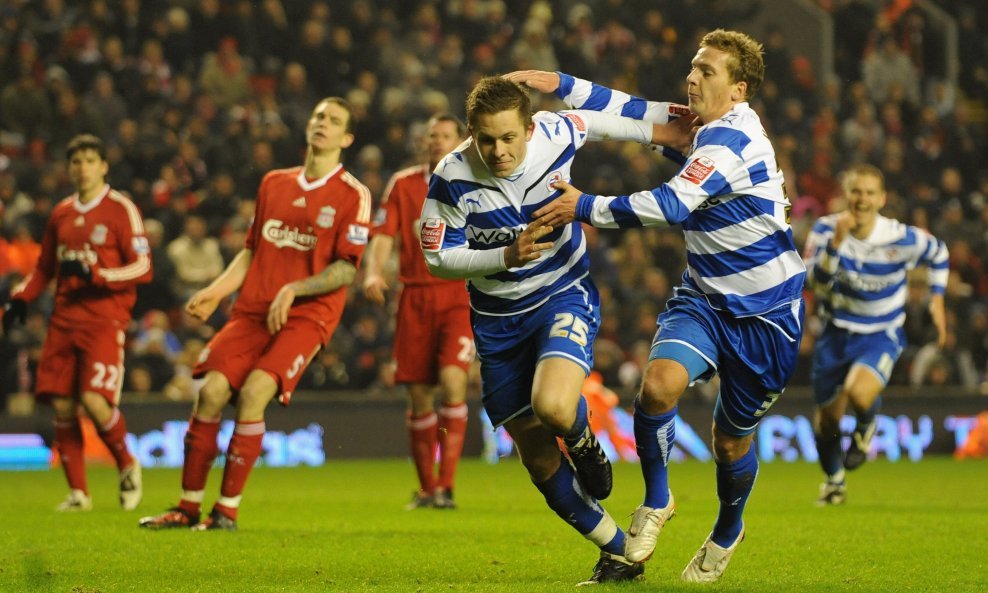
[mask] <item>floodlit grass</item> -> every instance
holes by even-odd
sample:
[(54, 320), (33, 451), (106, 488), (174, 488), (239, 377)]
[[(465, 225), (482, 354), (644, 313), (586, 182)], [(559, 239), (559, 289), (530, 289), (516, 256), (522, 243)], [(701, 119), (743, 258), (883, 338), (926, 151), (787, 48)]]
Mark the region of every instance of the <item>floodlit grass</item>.
[[(590, 574), (597, 551), (549, 511), (515, 459), (493, 466), (466, 459), (460, 469), (456, 511), (404, 511), (414, 480), (412, 467), (405, 461), (330, 461), (324, 468), (256, 469), (248, 485), (237, 533), (138, 530), (137, 519), (175, 504), (179, 486), (178, 470), (145, 470), (145, 499), (137, 512), (125, 513), (116, 506), (115, 472), (106, 468), (89, 469), (95, 508), (90, 513), (58, 514), (51, 509), (66, 493), (61, 472), (0, 473), (0, 591), (90, 593), (145, 592), (363, 592), (519, 592), (567, 591)], [(849, 502), (841, 508), (814, 507), (820, 475), (815, 464), (763, 464), (746, 516), (747, 535), (717, 592), (988, 592), (988, 462), (957, 462), (941, 457), (915, 463), (876, 461), (849, 475)], [(680, 592), (712, 588), (680, 583), (679, 574), (708, 533), (716, 513), (713, 464), (689, 462), (670, 468), (679, 513), (663, 532), (654, 558), (648, 562), (645, 582), (600, 587), (605, 590)], [(638, 465), (617, 465), (615, 491), (605, 505), (623, 526), (640, 499), (642, 489)], [(215, 498), (220, 476), (216, 469), (207, 488), (207, 503)]]

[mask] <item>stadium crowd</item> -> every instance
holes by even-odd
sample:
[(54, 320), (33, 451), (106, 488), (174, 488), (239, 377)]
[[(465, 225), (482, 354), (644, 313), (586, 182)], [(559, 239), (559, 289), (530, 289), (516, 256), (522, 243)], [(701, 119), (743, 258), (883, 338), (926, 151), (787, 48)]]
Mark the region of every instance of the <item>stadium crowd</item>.
[[(101, 136), (107, 144), (111, 186), (131, 197), (144, 214), (153, 257), (154, 282), (141, 286), (128, 341), (126, 391), (192, 398), (191, 370), (204, 344), (226, 320), (227, 307), (203, 323), (182, 312), (183, 301), (214, 279), (243, 245), (261, 176), (273, 168), (297, 164), (309, 110), (321, 96), (342, 95), (354, 106), (356, 140), (343, 160), (378, 201), (392, 172), (424, 160), (420, 138), (428, 116), (448, 110), (462, 117), (465, 94), (482, 75), (525, 69), (559, 70), (654, 100), (685, 101), (684, 80), (697, 39), (714, 26), (740, 28), (763, 8), (759, 0), (556, 0), (321, 0), (294, 2), (283, 0), (87, 0), (6, 0), (0, 11), (0, 290), (3, 295), (34, 267), (45, 222), (54, 204), (71, 192), (63, 157), (68, 139), (83, 131)], [(817, 216), (842, 209), (838, 173), (851, 163), (870, 162), (883, 170), (890, 195), (884, 214), (929, 230), (947, 242), (950, 252), (947, 346), (939, 351), (926, 312), (924, 277), (911, 286), (906, 329), (910, 345), (890, 384), (988, 386), (988, 170), (982, 161), (988, 142), (988, 43), (979, 32), (988, 27), (988, 11), (971, 2), (936, 2), (958, 21), (959, 76), (954, 86), (946, 73), (944, 38), (912, 1), (816, 0), (834, 19), (836, 76), (819, 76), (808, 58), (790, 51), (784, 24), (769, 25), (764, 33), (767, 80), (753, 103), (773, 140), (793, 204), (793, 229), (800, 248)], [(602, 321), (596, 344), (596, 367), (609, 387), (635, 389), (655, 331), (655, 321), (686, 262), (679, 229), (588, 230), (594, 277), (601, 291)], [(329, 345), (312, 362), (298, 389), (361, 389), (388, 385), (396, 298), (382, 309), (351, 289), (343, 320)], [(654, 186), (676, 172), (643, 145), (609, 142), (586, 147), (572, 182), (590, 193), (620, 194)], [(31, 391), (49, 306), (35, 307), (26, 325), (0, 344), (0, 395)], [(810, 318), (795, 384), (807, 385), (815, 322)], [(558, 101), (535, 94), (536, 107), (558, 110)]]

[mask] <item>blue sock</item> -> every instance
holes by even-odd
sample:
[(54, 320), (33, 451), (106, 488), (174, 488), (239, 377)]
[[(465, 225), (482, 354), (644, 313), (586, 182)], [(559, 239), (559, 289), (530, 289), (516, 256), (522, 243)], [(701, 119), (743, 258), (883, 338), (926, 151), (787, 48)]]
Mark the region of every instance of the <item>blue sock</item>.
[(856, 430), (863, 434), (868, 426), (874, 421), (877, 414), (881, 407), (882, 401), (881, 395), (879, 395), (873, 402), (871, 406), (862, 412), (856, 414), (857, 425)]
[(567, 460), (562, 456), (559, 470), (545, 482), (534, 484), (543, 495), (549, 507), (587, 539), (593, 542), (604, 551), (623, 556), (624, 550), (625, 534), (595, 499), (583, 493), (579, 486), (575, 473)]
[(662, 508), (668, 505), (669, 498), (668, 473), (667, 467), (675, 436), (675, 422), (678, 406), (666, 413), (655, 416), (648, 416), (640, 406), (640, 402), (636, 400), (634, 414), (634, 429), (637, 453), (640, 459), (645, 488), (644, 505), (653, 508)]
[(715, 544), (726, 548), (733, 544), (742, 530), (742, 515), (747, 500), (752, 490), (758, 471), (758, 460), (753, 445), (744, 456), (734, 463), (730, 464), (717, 464), (716, 476), (718, 497), (720, 501), (720, 511), (711, 536)]
[(814, 434), (815, 438), (818, 455), (819, 464), (828, 477), (835, 476), (844, 469), (843, 462), (843, 453), (841, 445), (841, 436), (839, 432), (829, 434)]
[(589, 429), (588, 412), (588, 405), (586, 399), (581, 395), (578, 405), (575, 421), (568, 431), (562, 436), (567, 446), (573, 446), (579, 443), (581, 439), (585, 436)]

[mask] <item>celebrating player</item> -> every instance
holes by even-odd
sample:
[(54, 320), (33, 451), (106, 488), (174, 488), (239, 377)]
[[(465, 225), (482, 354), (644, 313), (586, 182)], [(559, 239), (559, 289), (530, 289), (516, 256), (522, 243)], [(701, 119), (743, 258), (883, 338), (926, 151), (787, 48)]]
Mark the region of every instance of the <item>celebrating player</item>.
[[(255, 216), (244, 247), (215, 281), (191, 297), (185, 308), (191, 315), (206, 320), (225, 297), (240, 289), (229, 321), (208, 344), (193, 375), (204, 378), (186, 436), (180, 504), (161, 515), (141, 518), (140, 526), (155, 529), (193, 526), (194, 530), (234, 529), (245, 483), (259, 455), (265, 430), (264, 409), (276, 395), (285, 406), (309, 362), (330, 338), (340, 320), (346, 297), (346, 286), (351, 284), (368, 238), (371, 209), (370, 191), (341, 166), (341, 151), (353, 143), (351, 108), (343, 99), (332, 97), (321, 100), (312, 112), (306, 128), (307, 146), (304, 166), (269, 172), (259, 187)], [(235, 397), (236, 425), (228, 447), (220, 495), (210, 514), (199, 521), (208, 472), (218, 451), (217, 440), (222, 408)]]
[[(687, 78), (690, 111), (702, 122), (683, 167), (674, 178), (654, 189), (616, 197), (586, 195), (564, 182), (556, 185), (565, 193), (533, 214), (552, 227), (578, 220), (602, 228), (681, 225), (686, 233), (687, 270), (661, 316), (635, 408), (635, 436), (645, 484), (644, 502), (633, 514), (625, 555), (629, 561), (643, 561), (652, 556), (660, 530), (676, 509), (668, 484), (668, 460), (673, 442), (678, 400), (688, 385), (720, 373), (721, 381), (712, 430), (720, 511), (711, 533), (681, 575), (688, 582), (714, 582), (721, 577), (744, 534), (742, 515), (759, 467), (751, 442), (758, 422), (782, 392), (795, 367), (802, 331), (804, 266), (794, 246), (789, 221), (789, 203), (773, 149), (757, 116), (747, 103), (763, 81), (764, 65), (761, 45), (742, 33), (717, 29), (703, 37)], [(544, 92), (554, 92), (571, 106), (651, 117), (657, 110), (649, 102), (562, 74), (543, 72), (517, 72), (510, 77)]]
[[(687, 146), (689, 136), (677, 126), (656, 125), (594, 112), (537, 113), (533, 117), (527, 90), (501, 77), (484, 77), (472, 89), (465, 104), (471, 138), (443, 159), (433, 174), (421, 218), (420, 241), (431, 272), (442, 278), (468, 278), (473, 328), (481, 366), (484, 407), (494, 426), (504, 425), (517, 446), (523, 463), (550, 508), (602, 550), (589, 583), (637, 579), (643, 572), (642, 565), (624, 559), (624, 533), (598, 503), (612, 491), (611, 467), (588, 424), (586, 400), (579, 393), (592, 364), (592, 345), (599, 323), (598, 293), (588, 275), (589, 259), (581, 224), (548, 225), (530, 215), (558, 194), (552, 183), (569, 178), (574, 155), (588, 139), (613, 138)], [(576, 472), (558, 448), (556, 437), (562, 437)]]
[(120, 504), (126, 511), (136, 508), (142, 497), (141, 466), (125, 445), (126, 421), (119, 408), (123, 373), (125, 331), (136, 297), (136, 285), (151, 281), (152, 269), (142, 218), (135, 204), (105, 183), (109, 168), (102, 140), (86, 133), (72, 138), (67, 147), (68, 173), (77, 192), (56, 204), (48, 220), (37, 267), (13, 292), (2, 317), (5, 335), (17, 321), (24, 323), (27, 305), (45, 290), (52, 279), (57, 279), (55, 303), (39, 364), (35, 392), (40, 399), (51, 404), (55, 412), (55, 444), (71, 491), (57, 511), (84, 511), (92, 509), (85, 470), (83, 433), (78, 412), (80, 407), (95, 423), (100, 437), (113, 456), (119, 471)]
[[(466, 135), (466, 127), (451, 114), (438, 114), (429, 120), (426, 131), (429, 162), (397, 172), (387, 185), (381, 207), (374, 218), (373, 236), (367, 248), (363, 293), (369, 300), (383, 305), (388, 285), (383, 271), (398, 236), (400, 246), (399, 279), (403, 286), (397, 313), (394, 354), (396, 363), (395, 382), (408, 385), (409, 405), (407, 420), (411, 449), (419, 481), (419, 488), (407, 508), (455, 508), (453, 497), (455, 471), (462, 452), (468, 417), (466, 394), (469, 367), (474, 357), (473, 334), (470, 324), (468, 295), (462, 280), (445, 280), (431, 275), (424, 261), (418, 238), (419, 219), (432, 172), (443, 157), (461, 143)], [(441, 405), (438, 416), (434, 410), (434, 396), (437, 384), (441, 391)], [(440, 453), (438, 480), (434, 471), (437, 443)]]
[[(941, 348), (946, 340), (944, 296), (948, 273), (948, 251), (944, 243), (923, 230), (880, 215), (886, 200), (883, 174), (874, 166), (861, 164), (850, 167), (842, 177), (847, 210), (819, 218), (808, 237), (805, 249), (809, 284), (814, 288), (826, 325), (814, 348), (811, 374), (815, 400), (814, 429), (819, 460), (826, 477), (817, 504), (836, 505), (846, 502), (845, 469), (852, 470), (864, 464), (876, 426), (875, 419), (881, 403), (880, 393), (888, 382), (894, 365), (905, 346), (904, 322), (908, 271), (919, 264), (925, 264), (932, 295), (929, 308)], [(840, 422), (849, 404), (857, 419), (847, 454), (842, 454)]]

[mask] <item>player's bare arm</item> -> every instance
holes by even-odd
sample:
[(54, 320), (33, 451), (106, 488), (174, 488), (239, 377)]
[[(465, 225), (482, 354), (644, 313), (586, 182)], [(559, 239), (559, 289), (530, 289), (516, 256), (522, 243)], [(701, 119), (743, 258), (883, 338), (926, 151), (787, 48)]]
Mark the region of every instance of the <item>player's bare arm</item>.
[(384, 276), (383, 271), (386, 262), (392, 251), (395, 242), (394, 237), (379, 234), (372, 238), (365, 253), (364, 264), (365, 277), (363, 283), (363, 294), (369, 300), (378, 304), (383, 304), (385, 300), (385, 294), (390, 288)]
[(504, 78), (533, 89), (543, 93), (551, 93), (557, 90), (561, 81), (559, 75), (555, 72), (532, 70), (525, 70), (523, 71), (515, 71), (505, 75)]
[(552, 248), (553, 243), (549, 242), (538, 243), (538, 240), (552, 232), (553, 227), (542, 220), (537, 219), (530, 224), (519, 235), (513, 243), (507, 247), (504, 253), (504, 262), (508, 269), (520, 267), (541, 257), (541, 252)]
[(252, 251), (248, 249), (242, 249), (234, 258), (223, 272), (210, 285), (194, 294), (186, 304), (185, 309), (190, 315), (204, 321), (209, 318), (218, 306), (221, 300), (241, 287), (246, 277), (253, 255)]
[(278, 292), (269, 307), (267, 322), (269, 331), (274, 334), (281, 330), (287, 322), (289, 312), (296, 298), (326, 294), (344, 286), (352, 284), (356, 274), (356, 268), (352, 263), (342, 260), (336, 260), (317, 274), (285, 285)]
[(574, 221), (576, 216), (577, 201), (583, 192), (563, 180), (554, 184), (553, 187), (562, 192), (557, 198), (533, 213), (534, 218), (551, 227), (559, 227)]

